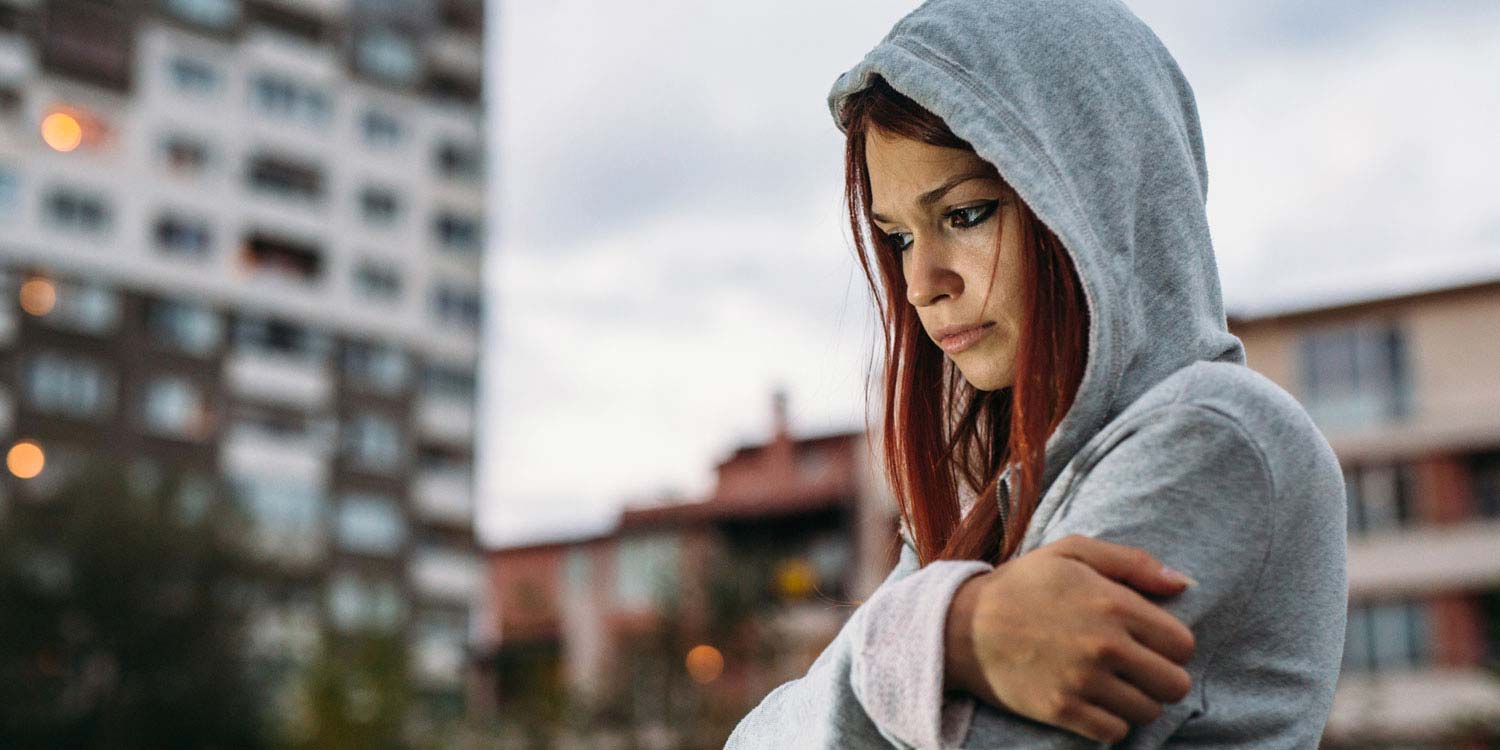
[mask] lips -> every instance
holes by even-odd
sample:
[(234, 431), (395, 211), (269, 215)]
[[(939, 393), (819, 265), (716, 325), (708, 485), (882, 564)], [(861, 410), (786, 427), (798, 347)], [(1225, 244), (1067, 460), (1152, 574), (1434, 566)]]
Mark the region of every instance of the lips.
[(989, 334), (994, 325), (993, 321), (984, 323), (948, 326), (940, 328), (934, 333), (934, 337), (940, 348), (951, 355), (960, 352), (973, 346)]

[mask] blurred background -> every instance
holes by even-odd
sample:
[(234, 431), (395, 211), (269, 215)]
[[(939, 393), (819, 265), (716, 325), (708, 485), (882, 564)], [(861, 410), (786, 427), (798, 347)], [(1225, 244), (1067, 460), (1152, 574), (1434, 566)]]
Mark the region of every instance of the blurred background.
[[(878, 331), (840, 219), (842, 145), (823, 95), (915, 2), (498, 2), (494, 0), (0, 0), (0, 667), (0, 747), (518, 747), (714, 748), (772, 687), (801, 673), (893, 563), (895, 514), (866, 433), (866, 375)], [(1298, 397), (1325, 431), (1345, 466), (1350, 532), (1350, 609), (1342, 676), (1324, 747), (1500, 748), (1500, 52), (1500, 7), (1486, 0), (1178, 3), (1132, 0), (1194, 83), (1211, 169), (1209, 212), (1233, 331), (1245, 340), (1250, 364)]]

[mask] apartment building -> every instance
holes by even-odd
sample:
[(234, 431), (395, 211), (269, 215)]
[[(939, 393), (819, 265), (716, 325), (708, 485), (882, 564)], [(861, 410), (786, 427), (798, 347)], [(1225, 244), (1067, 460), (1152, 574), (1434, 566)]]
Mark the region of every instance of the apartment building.
[(1350, 601), (1342, 674), (1326, 738), (1341, 747), (1433, 747), (1433, 742), (1469, 731), (1500, 737), (1500, 441), (1500, 281), (1496, 279), (1229, 320), (1232, 330), (1244, 340), (1249, 364), (1298, 397), (1325, 433), (1344, 466), (1348, 505)]
[(43, 502), (76, 469), (102, 454), (190, 478), (184, 508), (233, 503), (253, 522), (252, 542), (267, 565), (250, 634), (256, 652), (292, 673), (320, 647), (357, 633), (398, 634), (410, 646), (410, 671), (428, 716), (452, 718), (464, 713), (471, 602), (480, 590), (480, 564), (473, 531), (473, 472), (485, 214), (482, 0), (0, 0), (0, 435), (10, 460), (2, 492), (14, 506)]
[[(676, 715), (702, 719), (716, 706), (741, 712), (778, 683), (802, 673), (842, 625), (854, 603), (871, 593), (896, 560), (896, 512), (862, 431), (794, 437), (788, 423), (785, 395), (774, 397), (772, 437), (766, 442), (739, 447), (717, 465), (715, 488), (707, 499), (629, 508), (606, 534), (492, 550), (488, 574), (499, 641), (480, 654), (497, 690), (491, 701), (503, 711), (536, 692), (536, 680), (591, 707), (612, 703), (638, 727)], [(685, 673), (696, 683), (689, 693), (674, 695), (667, 672)]]

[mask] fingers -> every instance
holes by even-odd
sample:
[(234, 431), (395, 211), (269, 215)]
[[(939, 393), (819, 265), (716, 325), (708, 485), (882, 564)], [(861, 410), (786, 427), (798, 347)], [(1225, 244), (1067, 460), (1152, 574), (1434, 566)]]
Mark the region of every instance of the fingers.
[(1072, 700), (1057, 710), (1054, 725), (1096, 741), (1114, 743), (1124, 738), (1130, 727), (1124, 720), (1102, 708), (1082, 700)]
[(1192, 686), (1191, 675), (1183, 668), (1165, 658), (1160, 654), (1130, 639), (1126, 640), (1112, 655), (1110, 665), (1115, 673), (1149, 701), (1158, 704), (1178, 702), (1187, 696)]
[(1131, 725), (1142, 726), (1153, 722), (1163, 711), (1163, 702), (1154, 699), (1128, 682), (1115, 676), (1110, 676), (1088, 686), (1082, 694), (1082, 697)]
[(1120, 624), (1141, 644), (1164, 657), (1180, 664), (1185, 663), (1191, 659), (1196, 647), (1196, 640), (1190, 628), (1171, 613), (1127, 587), (1116, 584), (1114, 592), (1119, 603)]
[(1179, 593), (1188, 585), (1186, 581), (1164, 574), (1163, 564), (1148, 552), (1140, 548), (1101, 540), (1074, 533), (1050, 545), (1057, 554), (1083, 562), (1104, 576), (1142, 591), (1159, 595), (1171, 595)]

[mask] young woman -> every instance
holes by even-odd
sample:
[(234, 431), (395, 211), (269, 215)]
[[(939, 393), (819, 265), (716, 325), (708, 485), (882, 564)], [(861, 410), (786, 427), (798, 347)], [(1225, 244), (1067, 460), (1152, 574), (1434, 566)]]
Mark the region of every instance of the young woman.
[[(729, 748), (1086, 748), (1106, 742), (1129, 748), (1315, 748), (1331, 706), (1344, 635), (1347, 593), (1344, 497), (1340, 469), (1329, 446), (1293, 397), (1245, 366), (1241, 343), (1226, 327), (1205, 210), (1207, 169), (1191, 88), (1157, 37), (1116, 0), (928, 0), (833, 85), (828, 104), (845, 134), (848, 209), (858, 255), (878, 301), (885, 337), (883, 452), (903, 521), (902, 560), (803, 677), (777, 688), (735, 728)], [(1162, 562), (1197, 579), (1175, 581)]]

